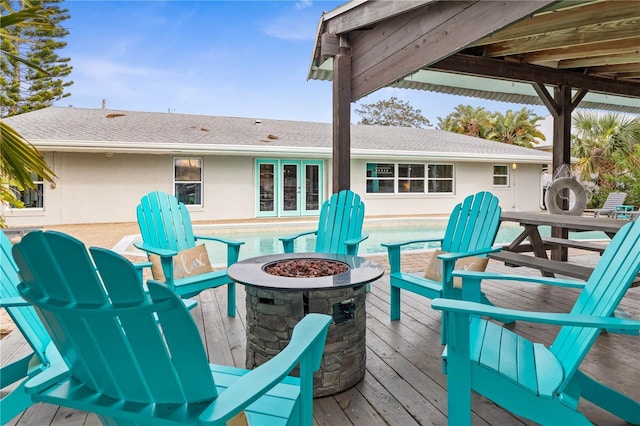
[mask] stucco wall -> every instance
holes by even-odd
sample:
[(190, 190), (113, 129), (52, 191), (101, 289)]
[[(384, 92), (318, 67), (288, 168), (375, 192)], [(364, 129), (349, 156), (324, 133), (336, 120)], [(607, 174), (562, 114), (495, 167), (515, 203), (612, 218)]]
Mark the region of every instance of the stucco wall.
[[(17, 227), (88, 223), (135, 222), (135, 208), (144, 194), (154, 190), (173, 192), (173, 155), (119, 154), (114, 155), (79, 153), (46, 153), (45, 157), (57, 175), (55, 188), (48, 183), (44, 184), (45, 209), (20, 209), (4, 210), (8, 226)], [(446, 214), (467, 195), (482, 190), (492, 191), (499, 199), (503, 210), (539, 211), (540, 188), (540, 165), (519, 164), (515, 171), (511, 169), (510, 186), (505, 188), (492, 186), (492, 163), (455, 163), (455, 194), (416, 195), (412, 194), (366, 194), (365, 160), (352, 160), (351, 188), (362, 196), (366, 204), (367, 216)], [(250, 219), (255, 217), (255, 158), (248, 156), (204, 156), (203, 206), (190, 208), (193, 222), (228, 219)], [(326, 197), (331, 191), (331, 160), (326, 160), (324, 174)]]

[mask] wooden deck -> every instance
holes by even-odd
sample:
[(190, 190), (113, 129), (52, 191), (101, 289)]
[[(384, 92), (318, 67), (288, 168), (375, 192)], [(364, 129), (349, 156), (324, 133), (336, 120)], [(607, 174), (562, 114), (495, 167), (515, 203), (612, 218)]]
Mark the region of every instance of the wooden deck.
[[(334, 396), (314, 400), (314, 418), (317, 425), (407, 425), (422, 424), (445, 425), (447, 420), (447, 405), (446, 378), (441, 371), (440, 313), (429, 308), (429, 301), (403, 292), (401, 321), (389, 322), (388, 279), (387, 275), (374, 283), (367, 297), (367, 370), (364, 378), (357, 386)], [(245, 354), (245, 321), (244, 292), (241, 285), (238, 292), (238, 315), (235, 319), (226, 316), (226, 293), (224, 289), (208, 290), (199, 296), (199, 305), (193, 312), (202, 334), (211, 362), (244, 367)], [(583, 363), (583, 371), (625, 393), (636, 400), (640, 400), (640, 337), (603, 333)], [(577, 294), (576, 290), (502, 282), (485, 285), (486, 294), (498, 305), (533, 310), (567, 311), (572, 305)], [(11, 424), (22, 425), (62, 424), (67, 425), (100, 424), (94, 415), (39, 403), (16, 417)], [(474, 412), (473, 423), (479, 425), (505, 425), (532, 424), (508, 413), (478, 395), (474, 395), (473, 406)], [(514, 328), (520, 333), (534, 340), (549, 344), (555, 336), (556, 327), (517, 323)], [(28, 350), (19, 333), (12, 333), (0, 343), (3, 364)], [(599, 425), (622, 425), (626, 423), (587, 402), (582, 402), (584, 411), (591, 421)], [(633, 318), (640, 318), (640, 288), (630, 289), (620, 306)], [(508, 268), (495, 261), (490, 261), (489, 270), (511, 273), (540, 275), (538, 271), (524, 268)], [(583, 263), (593, 266), (599, 257), (596, 253), (577, 257)], [(421, 258), (416, 264), (427, 264)]]

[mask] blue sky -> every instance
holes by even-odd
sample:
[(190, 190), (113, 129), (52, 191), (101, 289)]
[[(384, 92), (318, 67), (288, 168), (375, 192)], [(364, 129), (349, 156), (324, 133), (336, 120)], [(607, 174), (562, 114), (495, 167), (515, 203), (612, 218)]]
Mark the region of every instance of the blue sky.
[[(62, 3), (72, 17), (63, 23), (71, 32), (64, 40), (69, 44), (60, 54), (71, 58), (73, 84), (70, 89), (71, 95), (55, 105), (82, 108), (100, 108), (104, 98), (107, 108), (128, 110), (322, 122), (331, 122), (331, 82), (306, 80), (317, 26), (322, 13), (341, 5), (344, 1), (293, 0), (269, 1), (178, 1), (113, 1), (67, 0)], [(402, 89), (383, 89), (362, 99), (358, 103), (371, 103), (394, 96), (409, 103), (436, 125), (438, 116), (445, 117), (459, 104), (483, 106), (490, 111), (519, 110), (524, 106), (437, 93)], [(526, 106), (539, 115), (549, 115), (543, 106)], [(360, 119), (353, 113), (352, 123)]]

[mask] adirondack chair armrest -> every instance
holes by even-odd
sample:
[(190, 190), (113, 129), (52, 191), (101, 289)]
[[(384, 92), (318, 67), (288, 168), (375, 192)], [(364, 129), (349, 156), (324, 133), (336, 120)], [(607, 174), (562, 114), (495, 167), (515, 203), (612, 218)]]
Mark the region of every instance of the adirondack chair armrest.
[(555, 278), (552, 277), (511, 275), (489, 272), (469, 271), (455, 270), (452, 274), (456, 277), (460, 277), (463, 279), (463, 283), (470, 282), (479, 282), (483, 280), (506, 280), (524, 282), (528, 282), (536, 284), (554, 285), (559, 287), (576, 288), (581, 289), (585, 286), (584, 282), (572, 280)]
[(640, 321), (630, 319), (613, 317), (609, 316), (605, 317), (573, 314), (569, 313), (559, 313), (537, 312), (514, 310), (472, 302), (439, 298), (433, 300), (431, 305), (433, 309), (462, 314), (470, 315), (487, 316), (493, 318), (498, 318), (502, 321), (506, 320), (531, 322), (562, 326), (562, 325), (594, 328), (627, 330), (631, 331), (640, 330)]
[(354, 253), (356, 252), (355, 248), (362, 242), (368, 238), (369, 238), (369, 234), (363, 234), (358, 238), (353, 238), (349, 240), (345, 240), (344, 245), (348, 247), (347, 253)]
[(390, 271), (392, 274), (401, 272), (401, 247), (405, 245), (417, 243), (438, 242), (442, 242), (444, 238), (440, 238), (436, 239), (430, 239), (412, 240), (397, 242), (385, 243), (381, 243), (382, 246), (387, 248), (388, 254), (388, 258), (390, 266)]
[(293, 253), (294, 249), (293, 245), (295, 240), (296, 239), (302, 236), (311, 235), (317, 235), (317, 230), (310, 231), (305, 231), (294, 234), (288, 236), (280, 237), (279, 240), (283, 243), (284, 253)]
[(245, 243), (246, 242), (238, 240), (211, 236), (197, 235), (193, 235), (196, 240), (203, 240), (214, 241), (222, 243), (231, 246), (239, 247)]
[(446, 261), (456, 260), (462, 258), (474, 256), (479, 256), (491, 253), (494, 253), (502, 250), (502, 246), (493, 246), (466, 252), (449, 252), (438, 255), (438, 258), (442, 260), (443, 262)]
[(155, 254), (161, 257), (172, 257), (178, 254), (178, 252), (174, 250), (164, 249), (151, 246), (142, 242), (134, 242), (133, 245), (137, 248), (148, 253)]
[(28, 302), (20, 297), (6, 297), (0, 299), (0, 308), (15, 307), (19, 307), (28, 306), (31, 304)]
[(444, 238), (438, 238), (434, 239), (429, 239), (409, 240), (397, 242), (386, 243), (382, 243), (380, 244), (388, 249), (398, 249), (403, 246), (405, 245), (418, 243), (437, 242), (442, 242)]
[[(201, 424), (222, 424), (234, 416), (241, 410), (247, 407), (289, 374), (292, 369), (300, 362), (309, 362), (307, 373), (311, 374), (318, 369), (324, 346), (328, 327), (332, 320), (330, 316), (321, 314), (308, 314), (295, 327), (290, 342), (277, 356), (241, 377), (222, 393), (216, 399), (200, 416), (199, 420)], [(301, 381), (303, 372), (303, 368), (301, 365)], [(305, 360), (307, 356), (311, 357)]]
[(244, 241), (223, 238), (211, 236), (205, 236), (197, 235), (193, 237), (197, 240), (202, 240), (213, 241), (225, 244), (227, 247), (227, 266), (230, 266), (238, 261), (240, 248), (244, 243)]
[(53, 363), (47, 368), (25, 382), (25, 388), (26, 392), (31, 394), (40, 392), (57, 383), (57, 382), (70, 376), (71, 372), (63, 360), (58, 361)]

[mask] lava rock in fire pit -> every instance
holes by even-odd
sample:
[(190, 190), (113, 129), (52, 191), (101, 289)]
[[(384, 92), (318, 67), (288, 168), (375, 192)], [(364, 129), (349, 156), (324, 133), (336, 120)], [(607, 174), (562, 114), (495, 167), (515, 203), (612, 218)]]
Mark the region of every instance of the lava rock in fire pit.
[(320, 277), (340, 274), (348, 271), (349, 267), (345, 264), (340, 262), (324, 260), (306, 259), (295, 259), (276, 262), (265, 266), (264, 271), (272, 275), (287, 277), (296, 277), (303, 278)]

